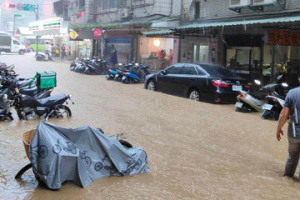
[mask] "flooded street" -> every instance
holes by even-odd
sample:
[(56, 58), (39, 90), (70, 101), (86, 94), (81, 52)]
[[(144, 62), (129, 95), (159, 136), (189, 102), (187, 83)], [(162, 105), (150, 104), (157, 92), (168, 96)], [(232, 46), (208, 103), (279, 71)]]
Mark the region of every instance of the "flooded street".
[(119, 177), (103, 178), (96, 181), (83, 189), (72, 183), (65, 183), (60, 191), (51, 191), (38, 186), (32, 173), (27, 172), (23, 177), (22, 181), (17, 181), (13, 178), (18, 171), (29, 162), (25, 155), (22, 139), (23, 133), (36, 127), (38, 120), (24, 121), (19, 121), (14, 113), (15, 121), (0, 122), (0, 199), (125, 199), (237, 199), (299, 199), (300, 193), (300, 183), (290, 179), (283, 177), (284, 164), (287, 157), (287, 141), (286, 136), (279, 144), (275, 138), (276, 122), (261, 120), (258, 114), (235, 113), (233, 105), (215, 105), (190, 101), (184, 98), (144, 90), (142, 85), (127, 85), (112, 81), (106, 81), (104, 76), (90, 76), (69, 72), (69, 62), (36, 62), (32, 55), (1, 55), (0, 60), (16, 66), (15, 70), (23, 77), (33, 77), (36, 71), (53, 70), (57, 72), (58, 81), (54, 93), (61, 93), (72, 94), (75, 104), (70, 106), (73, 116), (65, 121), (61, 120), (50, 119), (49, 122), (62, 126), (73, 128), (84, 125), (102, 128), (106, 134), (112, 135), (124, 132), (128, 140), (135, 146), (142, 146), (148, 154), (149, 159), (150, 173), (129, 177)]

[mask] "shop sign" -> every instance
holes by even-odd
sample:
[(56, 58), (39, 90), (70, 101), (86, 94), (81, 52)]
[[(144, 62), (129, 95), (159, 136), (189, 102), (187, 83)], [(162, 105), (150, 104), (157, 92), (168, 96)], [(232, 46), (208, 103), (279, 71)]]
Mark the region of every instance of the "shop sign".
[(76, 31), (72, 30), (69, 35), (71, 39), (75, 40), (76, 38), (77, 40), (78, 34)]
[(93, 34), (95, 37), (96, 38), (100, 38), (102, 35), (102, 30), (100, 28), (96, 28), (94, 29), (93, 30)]
[(41, 31), (48, 30), (59, 29), (61, 28), (63, 23), (62, 22), (62, 18), (54, 18), (50, 19), (39, 21), (34, 22), (29, 24), (29, 30), (34, 31)]
[(269, 44), (274, 45), (294, 46), (300, 46), (300, 33), (298, 32), (291, 31), (285, 30), (270, 30), (269, 33)]

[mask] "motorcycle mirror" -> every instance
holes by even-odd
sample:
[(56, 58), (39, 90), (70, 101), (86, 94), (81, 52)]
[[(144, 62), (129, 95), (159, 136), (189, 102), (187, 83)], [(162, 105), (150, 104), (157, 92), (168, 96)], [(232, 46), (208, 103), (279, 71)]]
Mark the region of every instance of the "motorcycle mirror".
[(255, 84), (260, 85), (261, 85), (261, 81), (259, 80), (254, 80)]
[(285, 83), (280, 84), (284, 87), (287, 87), (290, 86), (286, 83)]
[(167, 75), (167, 72), (164, 70), (162, 70), (161, 73), (163, 75)]

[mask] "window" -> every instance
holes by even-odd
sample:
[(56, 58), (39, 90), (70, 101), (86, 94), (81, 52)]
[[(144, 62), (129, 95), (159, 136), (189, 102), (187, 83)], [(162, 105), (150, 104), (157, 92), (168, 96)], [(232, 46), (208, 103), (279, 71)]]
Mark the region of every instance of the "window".
[(195, 2), (195, 19), (199, 19), (200, 17), (200, 2)]
[(186, 66), (182, 67), (181, 72), (181, 74), (188, 75), (197, 75), (197, 73), (194, 66), (190, 65), (191, 66)]
[(102, 7), (105, 11), (105, 9), (116, 8), (118, 7), (118, 0), (103, 0), (102, 3)]
[(228, 68), (226, 68), (222, 66), (216, 65), (201, 65), (202, 68), (212, 76), (217, 76), (217, 77), (221, 76), (228, 77), (233, 77), (236, 75)]
[(13, 44), (16, 45), (20, 45), (20, 43), (18, 41), (14, 40), (13, 39)]
[(180, 74), (180, 71), (182, 67), (182, 65), (174, 65), (170, 67), (165, 70), (167, 73), (168, 74)]
[(198, 75), (203, 76), (207, 75), (203, 69), (198, 67), (196, 67), (196, 68)]

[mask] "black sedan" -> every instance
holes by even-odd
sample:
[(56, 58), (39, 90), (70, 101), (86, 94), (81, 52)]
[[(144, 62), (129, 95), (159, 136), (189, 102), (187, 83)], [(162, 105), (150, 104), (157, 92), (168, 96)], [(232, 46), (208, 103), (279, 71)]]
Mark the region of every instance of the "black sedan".
[(171, 66), (166, 69), (153, 74), (148, 75), (145, 80), (145, 88), (154, 91), (160, 91), (171, 94), (187, 97), (193, 100), (200, 101), (204, 101), (218, 103), (235, 103), (239, 91), (244, 90), (249, 90), (250, 86), (246, 80), (236, 75), (229, 69), (218, 65), (206, 64), (197, 64), (183, 63), (179, 63)]

